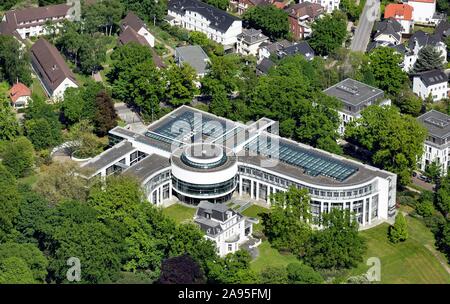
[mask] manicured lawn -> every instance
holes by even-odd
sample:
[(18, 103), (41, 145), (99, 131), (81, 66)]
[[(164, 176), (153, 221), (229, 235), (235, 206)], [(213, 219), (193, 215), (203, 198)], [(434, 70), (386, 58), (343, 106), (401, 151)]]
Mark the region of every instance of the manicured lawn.
[(378, 257), (381, 261), (381, 283), (450, 283), (450, 276), (432, 253), (425, 245), (434, 245), (434, 240), (433, 235), (425, 225), (419, 220), (407, 216), (407, 219), (410, 238), (404, 242), (397, 244), (391, 244), (387, 238), (387, 233), (389, 225), (385, 223), (366, 231), (360, 233), (367, 241), (368, 249), (363, 262), (355, 269), (351, 270), (351, 275), (358, 275), (364, 273), (369, 267), (365, 263), (369, 257)]
[(430, 34), (434, 33), (434, 27), (418, 25), (414, 25), (414, 27), (413, 32), (422, 31), (426, 33), (429, 33)]
[(253, 231), (256, 232), (261, 232), (262, 230), (262, 225), (260, 216), (257, 215), (260, 213), (265, 213), (269, 212), (269, 209), (256, 205), (252, 205), (252, 206), (243, 211), (242, 213), (244, 216), (257, 218), (261, 221), (259, 223), (253, 226)]
[(251, 267), (254, 271), (259, 272), (269, 266), (287, 266), (289, 263), (298, 262), (297, 258), (291, 254), (283, 254), (279, 253), (276, 249), (272, 248), (268, 241), (263, 241), (258, 248), (259, 252), (259, 256), (255, 260), (251, 261)]
[(192, 220), (196, 210), (195, 208), (191, 208), (178, 204), (176, 204), (169, 207), (163, 209), (163, 213), (173, 219), (178, 223), (186, 222)]
[(47, 98), (47, 96), (39, 80), (36, 75), (35, 79), (34, 77), (31, 89), (33, 94), (35, 94), (40, 97), (42, 97), (45, 101)]

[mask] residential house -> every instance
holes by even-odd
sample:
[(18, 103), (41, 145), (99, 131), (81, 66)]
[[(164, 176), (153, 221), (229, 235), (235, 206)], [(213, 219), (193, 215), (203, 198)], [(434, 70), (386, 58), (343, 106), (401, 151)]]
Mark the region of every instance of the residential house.
[(393, 18), (401, 24), (402, 28), (402, 34), (408, 34), (412, 31), (413, 25), (413, 12), (414, 8), (407, 4), (403, 4), (391, 3), (386, 5), (384, 15), (385, 19)]
[(265, 58), (269, 60), (271, 56), (275, 56), (280, 59), (287, 56), (299, 54), (303, 55), (307, 60), (312, 60), (314, 57), (314, 52), (307, 42), (303, 41), (296, 43), (290, 42), (286, 40), (276, 42), (272, 43), (265, 43), (261, 44), (259, 51), (258, 58), (258, 63), (261, 62)]
[(9, 91), (9, 95), (11, 102), (12, 106), (15, 108), (22, 108), (27, 107), (28, 104), (31, 98), (31, 94), (32, 94), (31, 90), (25, 85), (23, 83), (17, 82), (17, 83), (13, 85), (11, 89)]
[(78, 87), (74, 74), (69, 68), (61, 55), (56, 48), (45, 39), (41, 37), (31, 48), (31, 61), (33, 69), (39, 78), (48, 96), (54, 99), (62, 99), (64, 95), (65, 90), (70, 87)]
[(404, 2), (413, 7), (413, 11), (412, 16), (413, 21), (417, 23), (423, 23), (427, 24), (432, 23), (438, 24), (438, 19), (436, 13), (436, 0), (405, 0)]
[(251, 55), (256, 56), (258, 55), (259, 47), (261, 44), (268, 41), (268, 37), (263, 34), (261, 30), (257, 30), (252, 28), (250, 29), (243, 29), (242, 33), (238, 35), (237, 40), (237, 48), (236, 46), (237, 53), (244, 55)]
[(194, 217), (194, 221), (205, 234), (205, 238), (214, 242), (219, 256), (223, 257), (230, 253), (233, 253), (241, 249), (241, 245), (251, 240), (251, 235), (253, 231), (252, 227), (253, 223), (244, 216), (230, 208), (228, 208), (226, 204), (215, 203), (211, 203), (207, 201), (202, 201), (198, 204), (198, 208)]
[(238, 0), (237, 9), (238, 14), (241, 15), (250, 8), (252, 7), (265, 5), (269, 5), (273, 3), (273, 0)]
[(321, 4), (306, 2), (294, 4), (284, 10), (289, 14), (289, 19), (290, 31), (292, 35), (295, 40), (304, 39), (311, 36), (312, 31), (311, 24), (316, 20), (325, 13), (325, 8), (320, 5)]
[(353, 120), (361, 117), (361, 111), (367, 107), (374, 104), (383, 105), (391, 105), (391, 100), (385, 98), (383, 91), (379, 89), (360, 82), (353, 79), (348, 78), (324, 90), (324, 93), (329, 96), (339, 99), (342, 103), (342, 108), (338, 112), (341, 119), (341, 123), (338, 129), (339, 134), (344, 134), (346, 125)]
[(391, 17), (382, 21), (377, 23), (375, 29), (376, 29), (373, 40), (379, 43), (385, 43), (395, 45), (399, 45), (401, 42), (402, 25), (395, 19)]
[(418, 58), (419, 52), (422, 48), (426, 46), (430, 46), (434, 47), (436, 51), (440, 52), (444, 60), (444, 63), (447, 63), (447, 47), (444, 38), (443, 34), (438, 32), (434, 34), (429, 34), (422, 31), (416, 31), (410, 38), (408, 42), (408, 51), (405, 55), (403, 63), (403, 70), (407, 72), (411, 71), (414, 65)]
[(428, 130), (428, 135), (424, 143), (424, 152), (418, 163), (419, 168), (424, 171), (428, 165), (434, 161), (438, 163), (441, 167), (441, 171), (442, 175), (447, 174), (450, 164), (450, 116), (435, 110), (431, 110), (420, 116), (416, 119)]
[(32, 7), (16, 10), (11, 10), (6, 12), (2, 20), (3, 25), (0, 26), (0, 33), (12, 34), (16, 33), (23, 39), (30, 37), (42, 36), (48, 34), (45, 27), (48, 22), (58, 25), (64, 20), (72, 20), (73, 16), (71, 16), (70, 10), (71, 6), (67, 4), (58, 4), (56, 5), (52, 5), (41, 7)]
[(448, 90), (448, 77), (443, 71), (439, 70), (432, 70), (419, 74), (421, 75), (414, 76), (413, 81), (413, 92), (417, 95), (424, 100), (430, 96), (434, 103), (442, 99), (447, 98)]
[(275, 63), (269, 59), (267, 58), (263, 58), (260, 63), (256, 66), (256, 73), (258, 76), (265, 75), (266, 75), (273, 66), (275, 66)]
[(299, 0), (298, 4), (299, 3), (303, 3), (306, 2), (315, 3), (320, 5), (325, 8), (327, 13), (330, 13), (334, 11), (335, 9), (339, 9), (340, 1), (341, 0)]
[(189, 46), (179, 47), (175, 49), (175, 59), (176, 63), (180, 66), (186, 63), (193, 67), (196, 72), (198, 77), (202, 77), (206, 74), (209, 63), (209, 58), (202, 48), (197, 45)]
[(198, 31), (206, 34), (208, 38), (222, 44), (226, 50), (234, 47), (237, 41), (237, 36), (242, 33), (242, 20), (222, 10), (198, 0), (169, 0), (168, 5), (168, 15), (170, 20), (170, 24), (180, 26), (190, 31)]

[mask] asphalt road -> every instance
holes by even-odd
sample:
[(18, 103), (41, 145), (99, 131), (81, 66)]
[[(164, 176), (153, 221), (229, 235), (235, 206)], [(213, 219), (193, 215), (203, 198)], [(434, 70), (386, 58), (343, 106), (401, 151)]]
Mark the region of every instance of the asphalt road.
[(380, 0), (367, 0), (359, 21), (359, 23), (354, 36), (351, 43), (350, 47), (352, 51), (356, 51), (365, 52), (370, 39), (370, 35), (375, 21), (378, 19), (380, 12)]

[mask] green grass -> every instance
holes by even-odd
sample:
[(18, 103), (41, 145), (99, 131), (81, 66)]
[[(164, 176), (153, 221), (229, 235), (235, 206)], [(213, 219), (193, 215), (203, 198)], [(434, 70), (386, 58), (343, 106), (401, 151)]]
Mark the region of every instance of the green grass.
[(32, 186), (38, 181), (39, 177), (39, 175), (37, 174), (31, 174), (31, 175), (21, 178), (18, 180), (20, 184), (21, 183), (27, 185)]
[(242, 213), (244, 216), (257, 218), (261, 221), (258, 224), (254, 225), (253, 226), (253, 231), (258, 232), (262, 232), (262, 225), (260, 216), (257, 215), (260, 213), (265, 213), (269, 212), (269, 209), (257, 205), (253, 205), (251, 206), (242, 212)]
[(297, 258), (291, 254), (283, 254), (279, 253), (276, 249), (272, 248), (268, 241), (263, 241), (258, 247), (259, 255), (256, 259), (251, 262), (251, 267), (254, 271), (259, 272), (269, 266), (279, 266), (286, 267), (289, 263), (298, 262)]
[(169, 207), (163, 209), (163, 213), (173, 219), (178, 223), (186, 222), (192, 220), (196, 210), (195, 208), (191, 208), (178, 204), (176, 204)]
[(418, 25), (414, 25), (414, 27), (413, 32), (422, 31), (426, 33), (433, 34), (434, 32), (434, 27)]
[(366, 239), (368, 248), (364, 258), (364, 262), (351, 271), (351, 275), (358, 275), (367, 271), (369, 267), (365, 263), (369, 257), (379, 257), (381, 261), (381, 283), (395, 284), (396, 283), (409, 283), (413, 284), (426, 283), (450, 283), (450, 276), (432, 253), (425, 245), (434, 245), (434, 237), (427, 227), (419, 220), (407, 216), (408, 227), (409, 231), (409, 238), (403, 243), (393, 244), (388, 241), (387, 234), (389, 225), (385, 223), (369, 230), (360, 233)]
[(33, 77), (33, 81), (31, 89), (33, 94), (35, 94), (40, 97), (42, 97), (45, 101), (47, 98), (47, 96), (43, 87), (42, 86), (42, 85), (37, 77), (37, 75), (34, 79)]

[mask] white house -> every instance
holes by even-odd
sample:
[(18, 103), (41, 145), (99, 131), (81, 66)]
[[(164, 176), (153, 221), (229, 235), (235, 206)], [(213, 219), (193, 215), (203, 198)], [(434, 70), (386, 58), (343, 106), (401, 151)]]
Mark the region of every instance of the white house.
[(327, 12), (330, 13), (334, 11), (335, 9), (339, 9), (340, 1), (341, 0), (299, 0), (298, 4), (299, 3), (302, 3), (307, 2), (319, 4), (326, 9)]
[(60, 25), (63, 20), (73, 20), (69, 10), (71, 6), (67, 4), (58, 4), (56, 5), (52, 5), (41, 7), (33, 7), (16, 10), (7, 11), (3, 17), (2, 22), (5, 28), (12, 32), (16, 31), (21, 38), (24, 39), (30, 37), (34, 37), (49, 34), (45, 27), (46, 23), (50, 22), (55, 25)]
[(450, 163), (450, 116), (435, 110), (432, 110), (418, 117), (417, 119), (428, 131), (428, 136), (424, 143), (424, 152), (418, 163), (419, 168), (424, 171), (430, 163), (435, 162), (441, 165), (441, 172), (443, 175), (447, 174)]
[(62, 99), (67, 88), (72, 87), (77, 88), (78, 86), (75, 76), (65, 62), (61, 55), (55, 47), (42, 37), (35, 43), (34, 43), (30, 50), (32, 67), (39, 78), (48, 96), (54, 99)]
[(11, 100), (11, 103), (14, 108), (22, 108), (26, 107), (31, 99), (31, 93), (32, 93), (30, 89), (22, 83), (18, 82), (18, 83), (14, 84), (10, 90), (9, 91), (9, 96)]
[(222, 257), (230, 253), (234, 253), (240, 249), (241, 245), (251, 240), (252, 228), (252, 222), (250, 221), (244, 216), (223, 204), (218, 203), (216, 204), (206, 201), (202, 201), (198, 204), (198, 208), (194, 217), (194, 222), (200, 226), (201, 230), (205, 232), (205, 238), (216, 243), (217, 253)]
[(250, 55), (257, 56), (258, 54), (259, 48), (261, 44), (268, 41), (268, 37), (262, 34), (261, 30), (251, 29), (244, 29), (242, 33), (238, 35), (237, 40), (237, 44), (236, 49), (237, 53), (244, 55)]
[(445, 73), (440, 70), (432, 70), (423, 73), (413, 78), (413, 92), (421, 98), (425, 100), (430, 95), (434, 102), (438, 101), (442, 99), (447, 98), (448, 90), (448, 77)]
[(413, 27), (414, 22), (413, 21), (413, 14), (414, 8), (407, 4), (389, 3), (391, 4), (386, 5), (384, 15), (385, 19), (393, 18), (401, 24), (402, 28), (402, 34), (409, 34)]
[(413, 21), (417, 23), (436, 23), (435, 17), (436, 9), (436, 0), (407, 0), (403, 2), (405, 2), (413, 8), (412, 17)]
[(121, 29), (123, 33), (127, 28), (131, 28), (132, 29), (139, 35), (144, 38), (147, 43), (152, 47), (156, 46), (155, 45), (155, 37), (149, 32), (145, 23), (137, 16), (132, 12), (128, 12), (127, 16), (122, 20), (121, 25)]
[(341, 119), (341, 123), (338, 129), (338, 131), (341, 135), (344, 134), (346, 125), (353, 120), (361, 117), (361, 111), (372, 104), (387, 105), (391, 104), (391, 99), (385, 99), (383, 91), (379, 89), (360, 82), (349, 78), (348, 78), (324, 90), (324, 93), (338, 99), (342, 102), (342, 108), (338, 112)]
[(401, 34), (403, 30), (402, 25), (395, 19), (391, 17), (380, 22), (376, 26), (376, 32), (374, 35), (374, 40), (378, 43), (385, 43), (389, 44), (396, 45), (400, 44), (401, 40)]
[(168, 18), (171, 25), (176, 25), (191, 31), (198, 31), (206, 34), (208, 38), (217, 42), (227, 47), (234, 47), (237, 41), (237, 37), (242, 31), (242, 20), (226, 12), (198, 0), (170, 0), (168, 3)]

